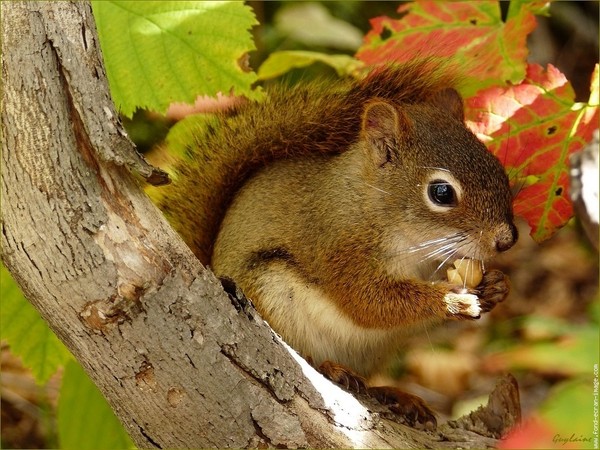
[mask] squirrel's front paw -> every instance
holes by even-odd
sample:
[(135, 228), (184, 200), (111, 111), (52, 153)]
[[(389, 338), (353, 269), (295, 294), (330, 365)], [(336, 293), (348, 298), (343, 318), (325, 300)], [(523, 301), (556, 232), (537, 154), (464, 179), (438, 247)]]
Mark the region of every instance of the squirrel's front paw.
[(507, 276), (499, 270), (490, 270), (484, 274), (483, 279), (477, 288), (479, 294), (481, 310), (483, 312), (487, 312), (493, 309), (497, 303), (504, 301), (508, 294), (510, 289), (510, 284)]
[(458, 320), (471, 319), (478, 319), (483, 311), (478, 297), (472, 290), (461, 288), (457, 288), (443, 296), (446, 306), (446, 310), (449, 318)]

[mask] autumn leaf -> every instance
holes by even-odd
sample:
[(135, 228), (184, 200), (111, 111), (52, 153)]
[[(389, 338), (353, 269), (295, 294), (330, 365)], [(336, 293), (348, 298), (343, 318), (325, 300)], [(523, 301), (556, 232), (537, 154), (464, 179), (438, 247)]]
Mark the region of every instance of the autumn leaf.
[(508, 81), (516, 84), (524, 78), (527, 54), (526, 37), (536, 26), (535, 14), (546, 13), (545, 2), (512, 2), (505, 23), (502, 19), (499, 2), (493, 1), (465, 2), (423, 1), (402, 5), (398, 10), (401, 18), (378, 17), (371, 20), (372, 29), (365, 38), (365, 44), (358, 50), (357, 57), (368, 65), (372, 65), (392, 61), (400, 62), (429, 57), (451, 60), (465, 79), (461, 92), (465, 97), (474, 94), (477, 90)]
[(569, 184), (569, 156), (580, 149), (591, 139), (593, 131), (598, 125), (598, 113), (597, 102), (583, 103), (574, 103), (574, 91), (564, 75), (551, 64), (545, 71), (540, 65), (528, 65), (525, 81), (517, 85), (506, 87), (494, 87), (486, 89), (466, 101), (467, 124), (498, 158), (503, 163), (512, 182), (519, 190), (514, 202), (515, 214), (524, 217), (531, 227), (531, 235), (538, 242), (545, 240), (566, 223), (573, 214), (568, 192)]

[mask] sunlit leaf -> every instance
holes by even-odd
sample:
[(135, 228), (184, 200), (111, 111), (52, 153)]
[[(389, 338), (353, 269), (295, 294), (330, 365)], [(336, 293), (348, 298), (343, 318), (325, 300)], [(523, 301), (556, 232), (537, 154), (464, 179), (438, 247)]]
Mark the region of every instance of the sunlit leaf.
[(289, 71), (294, 68), (300, 68), (308, 66), (316, 62), (321, 62), (335, 69), (338, 75), (342, 76), (351, 74), (364, 64), (349, 55), (331, 55), (317, 52), (307, 51), (281, 51), (271, 53), (258, 70), (258, 77), (262, 80), (273, 78), (281, 75)]
[(593, 131), (598, 125), (598, 107), (574, 102), (574, 91), (564, 75), (551, 65), (545, 70), (539, 65), (529, 65), (526, 78), (521, 84), (504, 88), (496, 87), (481, 91), (477, 96), (467, 100), (467, 124), (502, 162), (514, 183), (520, 190), (514, 202), (515, 213), (527, 220), (532, 229), (532, 237), (538, 242), (548, 238), (572, 217), (573, 211), (569, 195), (569, 156), (580, 149), (591, 139)]
[(65, 368), (58, 406), (58, 419), (59, 441), (62, 449), (90, 450), (97, 449), (121, 449), (134, 448), (134, 445), (103, 396), (78, 363), (73, 360)]
[(254, 99), (260, 97), (260, 92), (249, 88), (256, 79), (256, 74), (246, 68), (245, 55), (255, 48), (249, 30), (257, 22), (250, 8), (241, 2), (233, 1), (214, 1), (208, 2), (186, 1), (161, 2), (145, 1), (93, 1), (92, 5), (104, 58), (105, 66), (113, 98), (118, 108), (124, 115), (129, 116), (139, 107), (164, 112), (172, 101), (192, 103), (199, 94), (214, 95), (218, 92), (240, 94)]
[(8, 342), (13, 353), (21, 358), (24, 365), (30, 369), (37, 383), (43, 384), (62, 366), (72, 357), (70, 353), (51, 330), (32, 305), (25, 298), (5, 267), (0, 264), (0, 337)]

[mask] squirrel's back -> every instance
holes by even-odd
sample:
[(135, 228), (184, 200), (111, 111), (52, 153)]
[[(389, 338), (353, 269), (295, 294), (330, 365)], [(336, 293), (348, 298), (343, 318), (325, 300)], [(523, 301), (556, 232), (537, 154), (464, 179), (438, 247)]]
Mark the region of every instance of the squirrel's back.
[(335, 154), (344, 152), (358, 139), (361, 126), (361, 119), (365, 103), (376, 98), (398, 104), (411, 104), (425, 102), (434, 92), (457, 85), (455, 78), (447, 67), (427, 60), (408, 64), (377, 68), (361, 80), (342, 79), (319, 82), (302, 83), (290, 88), (279, 87), (268, 89), (266, 99), (261, 103), (245, 102), (217, 115), (217, 124), (210, 123), (187, 149), (189, 158), (177, 164), (174, 183), (156, 190), (157, 203), (203, 264), (209, 264), (215, 239), (225, 213), (236, 192), (252, 172), (274, 160), (312, 154)]

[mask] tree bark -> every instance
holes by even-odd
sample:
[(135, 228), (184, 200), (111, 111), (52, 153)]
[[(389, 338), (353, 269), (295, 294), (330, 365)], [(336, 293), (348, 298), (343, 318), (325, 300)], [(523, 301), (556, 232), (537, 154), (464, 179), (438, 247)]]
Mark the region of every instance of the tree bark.
[(494, 445), (495, 439), (443, 425), (435, 432), (419, 432), (390, 420), (387, 411), (366, 399), (359, 400), (321, 377), (277, 336), (238, 292), (227, 294), (212, 273), (200, 265), (143, 192), (133, 171), (149, 180), (164, 181), (164, 175), (148, 166), (137, 154), (119, 122), (110, 98), (89, 3), (77, 2), (2, 2), (3, 101), (2, 106), (2, 259), (32, 303), (84, 367), (109, 402), (138, 447), (179, 448), (280, 446), (285, 447), (484, 447)]

